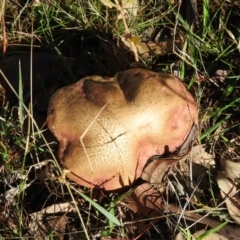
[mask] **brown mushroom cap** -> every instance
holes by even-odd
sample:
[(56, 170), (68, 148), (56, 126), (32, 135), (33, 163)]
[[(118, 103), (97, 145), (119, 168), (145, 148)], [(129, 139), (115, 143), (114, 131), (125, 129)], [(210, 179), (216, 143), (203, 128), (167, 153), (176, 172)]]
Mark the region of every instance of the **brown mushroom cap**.
[(98, 186), (107, 190), (111, 190), (132, 184), (135, 179), (139, 178), (145, 165), (149, 158), (155, 155), (161, 155), (166, 152), (173, 152), (184, 142), (197, 118), (197, 111), (195, 101), (179, 79), (169, 74), (159, 74), (151, 71), (140, 69), (132, 69), (115, 74), (115, 78), (102, 78), (98, 76), (92, 76), (84, 78), (74, 84), (62, 88), (55, 93), (51, 99), (48, 111), (48, 126), (59, 142), (59, 159), (70, 172), (67, 176), (79, 184), (90, 187)]

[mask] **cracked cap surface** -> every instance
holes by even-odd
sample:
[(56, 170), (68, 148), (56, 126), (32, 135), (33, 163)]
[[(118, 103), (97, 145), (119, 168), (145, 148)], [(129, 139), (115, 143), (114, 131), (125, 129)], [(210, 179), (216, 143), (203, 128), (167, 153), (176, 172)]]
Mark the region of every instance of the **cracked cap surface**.
[(179, 79), (169, 74), (161, 74), (142, 69), (132, 69), (118, 73), (112, 78), (104, 78), (97, 76), (86, 77), (71, 85), (59, 89), (51, 98), (48, 110), (48, 126), (59, 142), (59, 150), (58, 155), (59, 159), (70, 172), (68, 177), (79, 184), (89, 187), (99, 186), (107, 190), (117, 189), (132, 184), (135, 179), (139, 178), (145, 165), (149, 158), (155, 155), (161, 155), (166, 152), (173, 152), (183, 144), (197, 118), (197, 109), (194, 99)]

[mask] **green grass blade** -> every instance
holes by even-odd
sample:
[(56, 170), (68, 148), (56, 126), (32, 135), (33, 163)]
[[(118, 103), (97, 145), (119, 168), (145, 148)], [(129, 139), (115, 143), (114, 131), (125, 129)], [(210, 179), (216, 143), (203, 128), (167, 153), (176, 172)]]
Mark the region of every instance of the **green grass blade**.
[(216, 227), (207, 231), (198, 237), (197, 240), (203, 240), (204, 238), (209, 236), (213, 233), (217, 232), (221, 229), (227, 224), (229, 223), (227, 222), (223, 222), (223, 223)]
[(209, 28), (209, 0), (204, 0), (203, 3), (203, 30), (205, 34), (208, 30)]
[(109, 219), (109, 221), (111, 221), (118, 226), (122, 225), (121, 224), (119, 220), (111, 213), (109, 212), (101, 206), (95, 202), (90, 198), (88, 197), (84, 194), (80, 192), (78, 192), (83, 198), (95, 207), (95, 208)]
[(19, 119), (22, 129), (23, 127), (24, 116), (23, 109), (24, 109), (23, 106), (23, 91), (22, 76), (21, 66), (21, 62), (19, 59), (19, 93), (18, 91), (19, 99), (19, 110), (18, 115), (19, 113)]
[[(115, 202), (113, 201), (111, 201), (110, 206), (110, 213), (113, 215), (111, 216), (115, 216)], [(114, 227), (114, 223), (110, 218), (109, 221), (109, 225), (110, 229), (109, 230), (111, 234), (112, 232)]]
[(200, 136), (200, 140), (202, 140), (208, 136), (209, 135), (215, 130), (225, 121), (230, 118), (230, 115), (228, 115), (223, 119), (221, 120), (211, 127)]

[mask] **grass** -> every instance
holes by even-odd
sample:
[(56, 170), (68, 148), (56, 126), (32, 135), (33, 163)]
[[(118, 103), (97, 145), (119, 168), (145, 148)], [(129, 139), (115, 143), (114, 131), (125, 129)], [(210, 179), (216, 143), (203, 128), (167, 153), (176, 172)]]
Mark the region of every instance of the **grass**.
[[(110, 1), (88, 0), (58, 1), (52, 0), (25, 2), (20, 1), (8, 2), (3, 0), (1, 11), (1, 56), (3, 61), (9, 56), (23, 52), (46, 52), (77, 59), (79, 65), (87, 63), (79, 71), (77, 66), (71, 68), (69, 75), (62, 75), (62, 80), (53, 87), (56, 88), (70, 83), (85, 75), (99, 74), (112, 76), (118, 71), (126, 69), (139, 57), (139, 62), (145, 67), (156, 71), (171, 72), (171, 65), (176, 67), (178, 76), (184, 81), (197, 100), (199, 108), (199, 137), (195, 144), (205, 144), (211, 153), (215, 155), (216, 160), (233, 152), (239, 161), (239, 154), (240, 78), (239, 63), (240, 41), (240, 5), (236, 2), (222, 1), (218, 3), (207, 0), (199, 1), (196, 6), (198, 15), (184, 5), (186, 1), (165, 1), (156, 0), (146, 1), (139, 1), (136, 14), (130, 9), (119, 8), (114, 0), (112, 8), (106, 7)], [(36, 176), (42, 173), (37, 165), (50, 158), (57, 167), (52, 169), (47, 161), (43, 168), (47, 170), (44, 175), (49, 176), (48, 170), (55, 176), (60, 175), (61, 171), (52, 151), (56, 147), (53, 141), (45, 141), (41, 129), (34, 128), (33, 111), (27, 104), (27, 97), (24, 91), (24, 76), (21, 66), (13, 70), (19, 72), (19, 90), (15, 89), (19, 97), (18, 101), (10, 100), (1, 90), (2, 107), (0, 113), (0, 160), (1, 178), (0, 183), (1, 207), (5, 215), (0, 215), (0, 239), (22, 238), (26, 236), (29, 226), (33, 224), (31, 214), (52, 205), (67, 201), (71, 202), (74, 210), (68, 213), (68, 222), (64, 224), (59, 220), (57, 225), (66, 227), (69, 232), (61, 231), (49, 234), (49, 239), (54, 239), (55, 235), (69, 235), (74, 232), (80, 239), (104, 236), (130, 238), (139, 234), (133, 223), (129, 228), (122, 220), (124, 215), (130, 215), (132, 223), (148, 219), (148, 215), (136, 220), (133, 213), (121, 206), (121, 200), (129, 193), (104, 195), (96, 191), (92, 192), (78, 186), (71, 187), (48, 178), (42, 182)], [(181, 182), (176, 186), (182, 186), (186, 195), (185, 185), (193, 191), (192, 196), (201, 206), (216, 207), (220, 204), (219, 190), (214, 179), (214, 173), (208, 173), (210, 187), (206, 190), (178, 171), (177, 175)], [(172, 39), (175, 43), (169, 53), (163, 56), (158, 55), (145, 59), (138, 56), (134, 40), (131, 44), (131, 49), (126, 48), (119, 39), (127, 37), (144, 38), (164, 44)], [(177, 221), (177, 228), (190, 240), (192, 232), (187, 227), (191, 224), (187, 221), (171, 217), (154, 223), (154, 227), (144, 233), (141, 239), (149, 239), (150, 235), (167, 240), (171, 234), (160, 226), (166, 224), (170, 230), (175, 229)], [(170, 203), (179, 198), (179, 206), (183, 202), (178, 196), (176, 188), (172, 187), (168, 197)], [(227, 211), (220, 209), (212, 215), (219, 219), (230, 220)], [(11, 190), (16, 190), (11, 202), (3, 197)], [(192, 208), (201, 209), (198, 205), (190, 204)], [(7, 84), (3, 78), (2, 84), (5, 88)], [(200, 236), (202, 240), (208, 232)], [(39, 229), (37, 235), (43, 234)], [(23, 80), (23, 90), (20, 84)], [(213, 231), (218, 230), (217, 226)]]

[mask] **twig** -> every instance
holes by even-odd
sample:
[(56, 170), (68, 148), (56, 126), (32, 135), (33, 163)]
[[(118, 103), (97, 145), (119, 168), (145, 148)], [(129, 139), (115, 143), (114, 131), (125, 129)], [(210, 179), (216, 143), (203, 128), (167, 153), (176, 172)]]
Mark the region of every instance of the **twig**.
[[(124, 24), (125, 30), (127, 34), (130, 33), (129, 30), (129, 28), (128, 28), (124, 14), (124, 13), (121, 6), (120, 5), (118, 0), (114, 0), (116, 5), (117, 5), (117, 9), (119, 10)], [(139, 62), (139, 59), (136, 46), (135, 45), (132, 41), (130, 41), (131, 47), (134, 54), (135, 61), (138, 62)]]
[(5, 20), (4, 10), (5, 6), (5, 1), (2, 2), (1, 17), (2, 26), (3, 42), (3, 54), (4, 54), (6, 53), (7, 45), (8, 44), (6, 35)]

